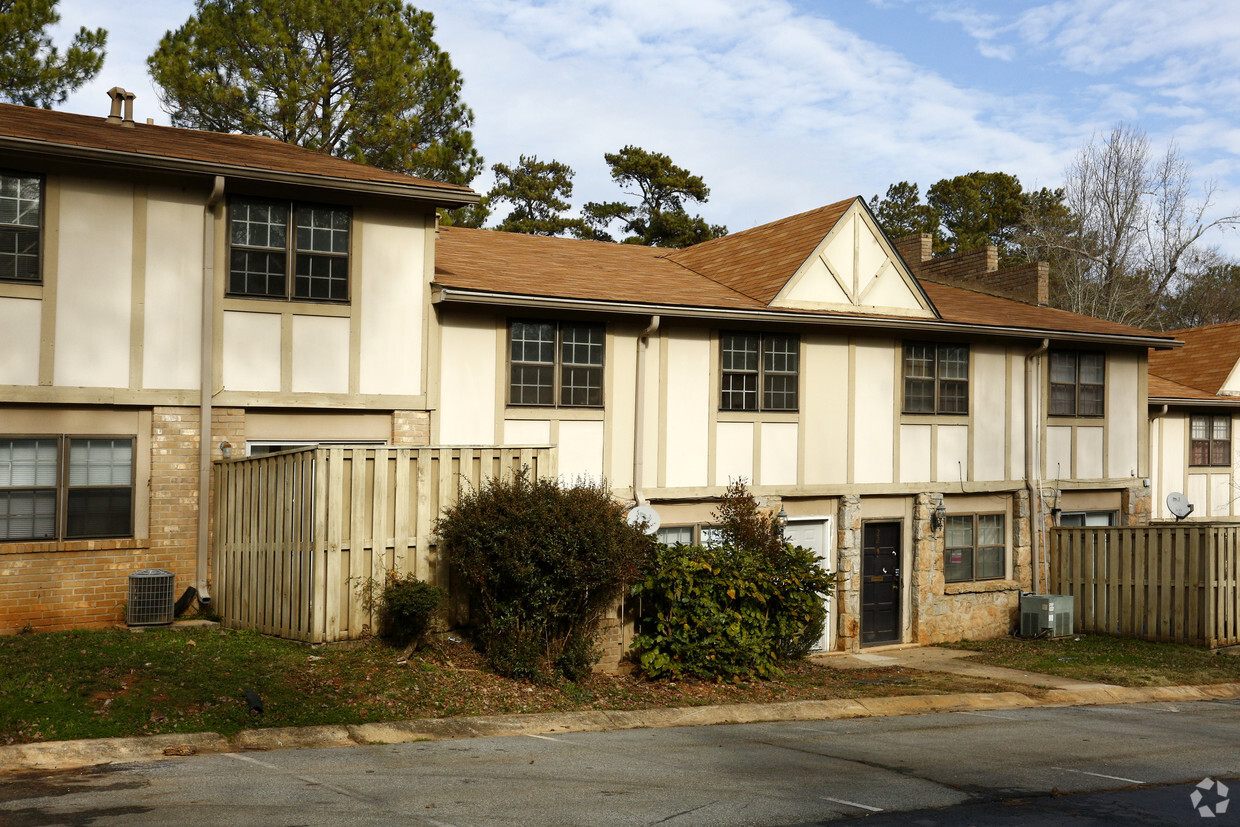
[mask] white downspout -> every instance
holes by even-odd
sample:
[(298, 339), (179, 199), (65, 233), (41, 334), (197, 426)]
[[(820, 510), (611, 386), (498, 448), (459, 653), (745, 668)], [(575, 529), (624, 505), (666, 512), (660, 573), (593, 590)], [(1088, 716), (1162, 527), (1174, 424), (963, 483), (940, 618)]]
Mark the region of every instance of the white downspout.
[(636, 378), (633, 476), (633, 486), (634, 498), (638, 506), (649, 505), (642, 490), (644, 467), (644, 408), (646, 361), (649, 337), (658, 331), (660, 323), (660, 315), (652, 315), (649, 324), (638, 337)]
[(196, 587), (200, 607), (205, 608), (210, 605), (211, 599), (208, 589), (209, 531), (210, 525), (209, 505), (211, 474), (212, 425), (214, 329), (214, 267), (215, 209), (224, 196), (225, 178), (217, 175), (205, 206), (203, 232), (203, 261), (200, 384), (200, 454), (199, 461)]
[[(1039, 551), (1039, 534), (1044, 524), (1041, 514), (1041, 502), (1039, 478), (1040, 454), (1035, 452), (1039, 447), (1036, 437), (1041, 428), (1040, 389), (1040, 358), (1049, 349), (1049, 339), (1044, 338), (1039, 347), (1026, 355), (1025, 386), (1025, 482), (1029, 495), (1032, 568), (1033, 572), (1033, 589), (1035, 593), (1044, 593), (1049, 583), (1049, 560), (1043, 560), (1042, 590), (1037, 588), (1039, 569), (1038, 555)], [(1034, 367), (1034, 360), (1039, 360), (1036, 373)]]

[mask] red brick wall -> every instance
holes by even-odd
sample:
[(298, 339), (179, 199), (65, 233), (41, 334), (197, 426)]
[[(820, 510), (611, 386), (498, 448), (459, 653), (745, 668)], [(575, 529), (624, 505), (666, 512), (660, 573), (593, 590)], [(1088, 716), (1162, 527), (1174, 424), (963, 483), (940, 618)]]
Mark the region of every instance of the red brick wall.
[[(149, 443), (150, 459), (149, 533), (145, 538), (107, 540), (0, 544), (0, 634), (15, 633), (26, 627), (36, 631), (52, 631), (84, 626), (100, 626), (124, 621), (124, 607), (128, 598), (128, 574), (153, 567), (174, 572), (176, 597), (196, 581), (199, 449), (199, 409), (191, 407), (158, 407), (152, 410), (150, 440), (137, 439), (138, 447)], [(224, 438), (243, 448), (244, 412), (238, 409), (215, 410), (214, 455), (220, 456), (218, 444)]]

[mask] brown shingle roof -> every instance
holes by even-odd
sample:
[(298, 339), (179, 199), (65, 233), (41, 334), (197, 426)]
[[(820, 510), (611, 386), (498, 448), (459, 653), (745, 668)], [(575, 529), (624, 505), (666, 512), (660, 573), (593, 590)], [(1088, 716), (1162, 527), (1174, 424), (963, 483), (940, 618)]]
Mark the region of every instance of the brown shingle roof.
[(449, 287), (514, 294), (562, 298), (709, 307), (757, 309), (760, 304), (727, 287), (700, 276), (666, 259), (667, 249), (452, 227), (441, 227), (436, 245), (436, 283)]
[(1175, 338), (1169, 334), (1158, 334), (1142, 329), (1048, 307), (1043, 307), (930, 281), (921, 281), (921, 285), (944, 320), (979, 325), (1023, 328), (1051, 333), (1059, 331), (1127, 336), (1157, 336), (1165, 338), (1170, 342)]
[(455, 201), (472, 200), (472, 190), (458, 185), (432, 181), (353, 162), (265, 137), (214, 132), (135, 123), (131, 127), (109, 122), (103, 118), (0, 103), (0, 146), (15, 147), (30, 141), (38, 142), (38, 150), (55, 154), (57, 149), (81, 149), (130, 154), (136, 159), (162, 159), (224, 166), (259, 172), (295, 174), (348, 182), (383, 184), (440, 191)]
[[(575, 300), (664, 305), (687, 308), (713, 308), (822, 316), (871, 316), (899, 324), (901, 317), (865, 313), (864, 307), (848, 312), (773, 307), (682, 266), (683, 251), (453, 227), (441, 227), (436, 244), (436, 285), (461, 290)], [(1165, 339), (1170, 344), (1174, 337), (1123, 325), (940, 284), (922, 284), (944, 321), (965, 325), (1026, 329), (1051, 335), (1057, 332)], [(737, 246), (752, 258), (759, 258), (760, 247)], [(799, 260), (784, 276), (789, 279), (800, 264)], [(739, 238), (753, 231), (745, 231), (725, 238)]]
[(1231, 322), (1196, 328), (1174, 331), (1170, 333), (1185, 342), (1183, 349), (1177, 352), (1150, 352), (1149, 372), (1189, 387), (1204, 391), (1211, 395), (1216, 394), (1226, 381), (1240, 356), (1240, 322)]
[[(1148, 377), (1148, 398), (1153, 399), (1224, 400), (1228, 397), (1220, 397), (1205, 391), (1180, 384), (1168, 379), (1150, 373)], [(1231, 397), (1231, 400), (1240, 406), (1240, 398)]]
[(843, 201), (669, 253), (667, 257), (687, 268), (730, 287), (765, 305), (771, 302), (792, 276), (809, 257), (857, 198)]

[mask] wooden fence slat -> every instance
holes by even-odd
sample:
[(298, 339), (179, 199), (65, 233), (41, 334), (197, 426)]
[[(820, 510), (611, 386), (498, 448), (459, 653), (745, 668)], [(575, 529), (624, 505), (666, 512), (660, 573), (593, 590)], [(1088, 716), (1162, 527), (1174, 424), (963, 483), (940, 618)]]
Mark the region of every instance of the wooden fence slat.
[(1133, 568), (1133, 578), (1134, 582), (1133, 595), (1133, 625), (1132, 634), (1136, 636), (1144, 636), (1148, 625), (1146, 614), (1147, 599), (1147, 580), (1146, 573), (1148, 564), (1151, 539), (1157, 542), (1157, 536), (1148, 532), (1142, 532), (1140, 536), (1136, 547)]
[(343, 450), (350, 473), (350, 494), (347, 508), (349, 516), (349, 544), (348, 581), (341, 599), (347, 606), (349, 637), (355, 637), (368, 625), (367, 614), (364, 609), (361, 590), (366, 588), (369, 575), (370, 553), (366, 546), (368, 532), (365, 525), (366, 508), (369, 498), (366, 485), (368, 449), (353, 448)]
[(418, 562), (416, 576), (425, 581), (432, 582), (433, 573), (430, 568), (430, 540), (432, 517), (432, 449), (420, 449), (417, 454), (416, 529), (416, 553)]
[[(386, 572), (394, 568), (395, 557), (398, 553), (395, 543), (394, 533), (390, 530), (388, 518), (391, 495), (389, 488), (389, 453), (386, 448), (378, 447), (373, 450), (372, 521), (370, 532), (372, 548), (369, 576), (375, 586), (381, 588)], [(368, 615), (372, 630), (377, 629), (377, 616), (372, 605)], [(388, 563), (388, 546), (393, 548), (393, 562)]]
[(417, 495), (411, 487), (411, 473), (415, 454), (407, 449), (398, 449), (396, 453), (394, 502), (394, 554), (398, 556), (395, 563), (397, 572), (405, 575), (416, 574), (416, 556), (417, 552), (415, 530), (411, 521), (411, 512), (416, 503), (413, 497)]

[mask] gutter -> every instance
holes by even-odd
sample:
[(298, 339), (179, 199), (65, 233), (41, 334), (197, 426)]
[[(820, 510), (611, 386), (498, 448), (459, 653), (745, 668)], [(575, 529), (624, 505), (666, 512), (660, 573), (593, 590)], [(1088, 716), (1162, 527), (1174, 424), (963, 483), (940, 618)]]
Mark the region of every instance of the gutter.
[(1148, 397), (1149, 406), (1161, 406), (1161, 410), (1157, 414), (1151, 413), (1151, 419), (1165, 415), (1171, 406), (1188, 408), (1207, 407), (1215, 407), (1236, 408), (1240, 407), (1240, 397), (1225, 399), (1221, 398), (1201, 399), (1193, 399), (1169, 397)]
[(649, 324), (638, 337), (637, 352), (634, 440), (633, 485), (634, 497), (638, 506), (649, 506), (642, 489), (644, 470), (644, 407), (646, 366), (649, 337), (658, 331), (660, 324), (660, 315), (652, 315)]
[(1042, 339), (1050, 335), (1058, 342), (1088, 342), (1166, 350), (1184, 346), (1182, 341), (1164, 337), (1089, 333), (1006, 326), (991, 326), (927, 319), (813, 313), (756, 309), (736, 310), (722, 308), (692, 307), (587, 299), (566, 299), (463, 289), (432, 284), (432, 303), (478, 304), (556, 310), (568, 310), (730, 321), (757, 321), (827, 325), (850, 328), (889, 331), (893, 328), (922, 332), (947, 334), (976, 333), (994, 337), (1027, 339), (1034, 338)]
[(437, 187), (362, 180), (265, 169), (233, 164), (170, 157), (147, 153), (60, 144), (40, 140), (5, 137), (0, 139), (0, 149), (17, 152), (24, 151), (39, 155), (106, 163), (119, 168), (144, 169), (269, 182), (322, 189), (419, 199), (431, 202), (437, 206), (457, 207), (475, 203), (480, 199), (479, 194), (466, 188), (441, 189)]
[[(1029, 495), (1031, 547), (1031, 561), (1033, 569), (1033, 592), (1044, 594), (1049, 586), (1049, 560), (1043, 559), (1043, 589), (1037, 589), (1039, 534), (1044, 528), (1044, 520), (1041, 514), (1041, 495), (1039, 481), (1040, 453), (1035, 456), (1035, 449), (1039, 447), (1036, 437), (1041, 428), (1040, 403), (1040, 388), (1041, 356), (1049, 350), (1049, 339), (1044, 338), (1036, 349), (1025, 355), (1025, 485)], [(1037, 371), (1032, 367), (1037, 359)]]
[(214, 267), (215, 209), (224, 197), (225, 177), (216, 175), (204, 209), (203, 240), (202, 319), (200, 377), (200, 445), (199, 466), (196, 586), (200, 608), (207, 608), (212, 600), (208, 588), (209, 532), (210, 525), (209, 508), (212, 465), (211, 454), (213, 441), (212, 420), (212, 404), (214, 385)]

